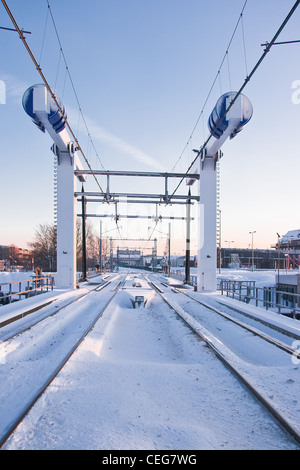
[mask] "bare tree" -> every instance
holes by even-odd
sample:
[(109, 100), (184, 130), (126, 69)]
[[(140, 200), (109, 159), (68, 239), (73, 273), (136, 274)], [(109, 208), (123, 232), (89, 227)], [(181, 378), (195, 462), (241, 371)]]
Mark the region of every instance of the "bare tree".
[[(34, 261), (35, 267), (40, 267), (45, 272), (56, 272), (57, 240), (57, 232), (55, 224), (44, 224), (40, 224), (35, 230), (35, 236), (33, 241), (28, 244), (34, 253)], [(88, 268), (99, 266), (99, 261), (100, 239), (94, 232), (92, 224), (87, 220), (86, 227), (86, 243), (87, 265)], [(76, 245), (77, 267), (78, 271), (82, 270), (82, 227), (81, 218), (76, 220)], [(102, 239), (102, 252), (103, 266), (109, 257), (109, 243), (108, 239)]]
[(56, 235), (56, 226), (53, 224), (44, 224), (40, 224), (36, 230), (35, 228), (35, 237), (33, 241), (28, 244), (32, 250), (34, 254), (34, 261), (35, 267), (39, 267), (45, 272), (56, 272), (56, 254), (57, 250)]
[[(90, 268), (99, 265), (99, 252), (100, 242), (99, 238), (95, 233), (92, 225), (90, 221), (87, 221), (86, 226), (86, 247), (87, 267)], [(77, 254), (77, 268), (78, 270), (82, 269), (82, 222), (81, 218), (76, 221), (77, 244), (76, 248)]]

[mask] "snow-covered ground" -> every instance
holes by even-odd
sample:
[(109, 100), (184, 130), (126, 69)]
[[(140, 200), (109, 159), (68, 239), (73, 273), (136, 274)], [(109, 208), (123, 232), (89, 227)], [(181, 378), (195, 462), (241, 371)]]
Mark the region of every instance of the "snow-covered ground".
[[(239, 270), (229, 269), (222, 269), (221, 272), (217, 271), (217, 278), (229, 279), (233, 280), (242, 281), (255, 281), (256, 287), (264, 287), (275, 286), (276, 282), (275, 278), (276, 278), (277, 271), (273, 270), (259, 270), (255, 271), (238, 269)], [(286, 272), (284, 269), (279, 272)]]
[[(202, 342), (193, 335), (183, 323), (174, 318), (174, 313), (154, 294), (144, 308), (133, 309), (128, 293), (120, 291), (91, 332), (5, 445), (4, 449), (103, 449), (108, 450), (127, 449), (166, 450), (231, 449), (298, 449), (299, 447), (237, 380)], [(0, 362), (0, 380), (3, 385), (0, 392), (0, 416), (4, 420), (14, 407), (22, 405), (22, 397), (39, 382), (41, 371), (53, 366), (59, 345), (63, 345), (83, 327), (86, 318), (97, 314), (117, 283), (117, 278), (108, 290), (94, 293), (79, 302), (68, 314), (54, 316), (6, 345), (5, 361)], [(270, 400), (276, 401), (278, 394), (290, 401), (296, 417), (300, 416), (299, 387), (299, 364), (268, 348), (259, 350), (257, 341), (246, 333), (239, 341), (245, 367), (250, 357), (253, 363), (248, 365), (254, 380), (261, 385), (261, 378), (265, 376), (265, 388)], [(6, 310), (21, 309), (21, 304), (35, 300), (28, 299), (13, 305), (0, 307), (0, 321)], [(271, 273), (259, 272), (259, 281), (271, 282)], [(255, 276), (255, 272), (240, 272), (231, 272), (231, 276)], [(297, 320), (282, 318), (299, 330)], [(229, 326), (224, 335), (233, 336), (233, 330)], [(273, 315), (258, 308), (258, 314)], [(268, 389), (269, 379), (276, 388)], [(41, 302), (48, 293), (38, 296)], [(66, 299), (71, 293), (60, 293)], [(250, 347), (252, 355), (245, 355)], [(189, 301), (183, 307), (189, 310)], [(237, 350), (231, 353), (238, 358)], [(224, 327), (219, 322), (216, 329)]]

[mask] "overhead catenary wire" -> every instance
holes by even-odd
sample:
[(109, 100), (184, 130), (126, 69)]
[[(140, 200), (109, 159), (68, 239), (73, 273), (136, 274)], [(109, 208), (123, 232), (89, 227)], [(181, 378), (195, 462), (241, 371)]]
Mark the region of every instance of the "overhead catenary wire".
[(47, 0), (48, 9), (53, 25), (59, 45), (60, 49), (61, 55), (63, 58), (65, 64), (66, 70), (66, 72), (69, 78), (75, 97), (79, 110), (81, 116), (86, 129), (86, 131), (95, 153), (100, 163), (102, 168), (104, 169), (103, 163), (102, 162), (99, 156), (96, 148), (90, 134), (87, 123), (83, 114), (82, 110), (77, 93), (75, 87), (74, 82), (71, 75), (69, 67), (67, 63), (65, 55), (63, 50), (61, 41), (59, 36), (57, 27), (54, 18), (49, 1), (50, 0)]
[(45, 41), (46, 33), (48, 22), (49, 14), (49, 10), (47, 10), (47, 13), (45, 23), (43, 36), (42, 41), (40, 54), (39, 61), (39, 65), (41, 65), (41, 61), (43, 53)]
[[(150, 241), (152, 241), (151, 239), (154, 232), (158, 223), (158, 221), (156, 221), (155, 224), (154, 228), (153, 228), (151, 233), (144, 247), (143, 246), (143, 250), (147, 249), (147, 246)], [(150, 227), (149, 228), (150, 230)]]
[(23, 43), (29, 55), (32, 60), (44, 83), (47, 89), (61, 114), (63, 119), (73, 138), (76, 145), (77, 149), (82, 155), (85, 161), (95, 180), (97, 185), (102, 193), (104, 192), (100, 185), (98, 180), (95, 175), (85, 154), (79, 143), (77, 138), (74, 133), (61, 107), (46, 78), (43, 73), (41, 68), (37, 62), (24, 36), (22, 31), (19, 27), (5, 0), (1, 0), (3, 5), (5, 8), (10, 18), (19, 34), (19, 36)]
[(229, 76), (229, 81), (231, 81), (230, 76), (228, 56), (229, 51), (237, 30), (239, 24), (242, 20), (244, 11), (246, 7), (248, 0), (245, 0), (242, 10), (240, 14), (237, 22), (234, 29), (224, 55), (220, 64), (217, 72), (214, 79), (207, 96), (205, 100), (200, 113), (193, 128), (189, 138), (182, 151), (179, 157), (173, 167), (171, 171), (175, 169), (178, 163), (181, 159), (186, 150), (186, 149), (194, 134), (200, 120), (203, 115), (204, 111), (209, 99), (211, 94), (220, 75), (220, 72), (226, 59), (227, 59), (228, 72)]
[(242, 35), (243, 41), (244, 57), (245, 65), (246, 77), (248, 74), (248, 70), (247, 57), (246, 48), (245, 33), (244, 28), (243, 13), (241, 13), (241, 19)]
[[(266, 47), (263, 53), (260, 58), (255, 65), (249, 75), (247, 75), (242, 86), (240, 88), (233, 99), (231, 101), (224, 113), (220, 118), (220, 122), (222, 121), (229, 111), (237, 99), (251, 79), (258, 68), (261, 64), (281, 33), (284, 28), (292, 16), (299, 5), (300, 4), (300, 0), (297, 0), (292, 8), (279, 28), (270, 43), (266, 43)], [(213, 131), (211, 133), (198, 152), (196, 156), (192, 162), (187, 169), (185, 174), (187, 175), (191, 169), (194, 165), (202, 151), (206, 146), (213, 136)], [(181, 179), (173, 192), (171, 198), (175, 194), (185, 178), (185, 177), (181, 178)], [(219, 126), (217, 124), (213, 130), (214, 130)]]

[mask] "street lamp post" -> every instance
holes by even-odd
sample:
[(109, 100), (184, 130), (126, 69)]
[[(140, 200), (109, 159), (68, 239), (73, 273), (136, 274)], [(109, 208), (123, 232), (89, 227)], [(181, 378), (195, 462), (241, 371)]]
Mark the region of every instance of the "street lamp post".
[(248, 233), (252, 235), (252, 271), (254, 271), (254, 252), (253, 237), (254, 233), (256, 233), (256, 231), (253, 231)]
[[(230, 244), (235, 242), (232, 240), (229, 241), (225, 240), (225, 243), (228, 243), (228, 265), (229, 267), (230, 253)], [(224, 263), (225, 261), (225, 251), (224, 253)]]
[(278, 253), (278, 261), (277, 265), (278, 277), (277, 282), (279, 286), (279, 278), (280, 270), (279, 272), (280, 268), (280, 235), (277, 231), (278, 243), (277, 242)]

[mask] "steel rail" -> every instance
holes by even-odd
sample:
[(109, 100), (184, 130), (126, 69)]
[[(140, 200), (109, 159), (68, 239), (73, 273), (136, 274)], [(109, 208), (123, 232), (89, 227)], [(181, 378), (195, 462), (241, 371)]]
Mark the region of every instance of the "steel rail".
[(3, 436), (0, 436), (0, 449), (1, 449), (16, 429), (38, 400), (47, 389), (65, 365), (81, 344), (86, 337), (90, 332), (101, 317), (112, 301), (118, 292), (120, 288), (125, 281), (127, 276), (126, 276), (124, 280), (117, 285), (112, 295), (108, 301), (97, 316), (93, 321), (87, 328), (83, 334), (59, 363), (44, 382), (39, 388), (24, 408), (19, 414), (13, 421), (5, 432)]
[[(32, 323), (28, 326), (22, 330), (15, 333), (8, 337), (1, 338), (1, 343), (12, 340), (15, 337), (21, 334), (50, 317), (54, 316), (58, 313), (66, 308), (72, 304), (82, 299), (93, 292), (98, 291), (105, 287), (112, 282), (109, 280), (103, 284), (93, 288), (87, 292), (72, 300), (66, 304), (61, 307), (56, 309), (56, 310), (51, 312), (46, 316)], [(55, 301), (59, 300), (57, 297), (39, 306), (31, 309), (7, 320), (0, 323), (0, 329), (16, 321), (26, 317), (30, 314), (42, 309), (42, 308), (46, 307)]]
[[(267, 398), (263, 396), (239, 370), (227, 359), (223, 353), (204, 332), (199, 330), (195, 324), (191, 321), (182, 313), (183, 312), (192, 318), (193, 317), (181, 307), (182, 311), (181, 311), (168, 300), (161, 289), (154, 283), (150, 281), (147, 281), (153, 286), (156, 291), (170, 308), (177, 313), (177, 314), (188, 326), (191, 330), (205, 342), (216, 355), (236, 376), (248, 389), (256, 398), (286, 430), (300, 445), (300, 433), (288, 419), (279, 412)], [(194, 319), (196, 323), (200, 326), (199, 322)]]
[[(213, 311), (219, 315), (230, 321), (260, 337), (271, 344), (288, 353), (292, 355), (298, 355), (299, 351), (296, 349), (262, 332), (256, 328), (251, 326), (232, 317), (224, 312), (222, 312), (216, 308), (204, 302), (194, 298), (185, 292), (173, 286), (172, 288), (176, 291), (181, 293), (188, 297), (188, 298)], [(230, 310), (234, 310), (230, 306), (226, 306)]]

